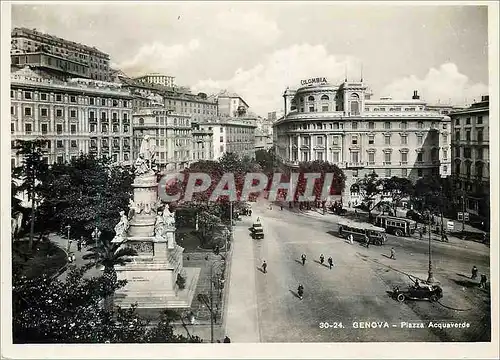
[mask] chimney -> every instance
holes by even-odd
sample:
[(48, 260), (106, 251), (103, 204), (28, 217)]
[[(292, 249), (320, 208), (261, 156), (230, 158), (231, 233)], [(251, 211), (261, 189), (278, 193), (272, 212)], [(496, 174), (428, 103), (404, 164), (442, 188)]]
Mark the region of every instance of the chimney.
[(412, 99), (414, 100), (418, 100), (421, 98), (418, 96), (418, 92), (416, 89), (413, 93), (413, 95)]

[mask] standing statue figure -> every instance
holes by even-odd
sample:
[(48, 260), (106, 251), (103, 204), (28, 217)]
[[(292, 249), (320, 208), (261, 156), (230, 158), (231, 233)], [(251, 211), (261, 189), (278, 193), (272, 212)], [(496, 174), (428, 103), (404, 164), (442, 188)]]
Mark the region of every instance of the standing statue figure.
[(165, 225), (163, 217), (161, 215), (157, 215), (155, 223), (154, 228), (155, 237), (160, 238), (161, 238), (164, 236), (165, 230)]
[(129, 227), (129, 222), (127, 216), (126, 216), (124, 211), (120, 211), (120, 219), (119, 223), (115, 226), (114, 231), (115, 229), (115, 236), (113, 240), (113, 242), (119, 242), (123, 241), (126, 233)]
[(165, 205), (162, 215), (166, 228), (171, 228), (175, 229), (175, 220), (174, 213), (170, 212), (169, 205)]

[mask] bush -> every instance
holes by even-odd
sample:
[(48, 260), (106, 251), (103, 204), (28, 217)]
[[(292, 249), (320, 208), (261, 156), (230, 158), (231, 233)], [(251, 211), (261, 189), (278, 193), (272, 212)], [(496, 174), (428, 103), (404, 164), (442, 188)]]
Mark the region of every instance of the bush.
[(180, 290), (181, 290), (185, 289), (186, 281), (185, 277), (184, 277), (180, 274), (178, 274), (177, 277), (176, 283), (178, 286)]

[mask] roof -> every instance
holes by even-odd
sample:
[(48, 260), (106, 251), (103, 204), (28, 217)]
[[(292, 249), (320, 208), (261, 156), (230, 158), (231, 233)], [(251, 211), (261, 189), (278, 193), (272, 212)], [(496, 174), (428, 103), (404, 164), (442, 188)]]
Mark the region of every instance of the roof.
[(340, 220), (337, 224), (341, 226), (354, 227), (369, 230), (381, 232), (385, 232), (385, 229), (380, 227), (375, 226), (371, 224), (353, 221), (351, 220)]

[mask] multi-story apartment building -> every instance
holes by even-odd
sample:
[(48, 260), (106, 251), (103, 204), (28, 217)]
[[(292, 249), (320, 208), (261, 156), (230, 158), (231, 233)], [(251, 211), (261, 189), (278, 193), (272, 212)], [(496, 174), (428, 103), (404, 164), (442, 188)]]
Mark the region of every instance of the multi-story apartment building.
[(347, 179), (343, 197), (346, 201), (359, 202), (359, 189), (353, 184), (367, 173), (375, 172), (381, 177), (405, 177), (413, 180), (425, 176), (446, 176), (450, 174), (450, 133), (451, 129), (449, 117), (425, 110), (425, 102), (420, 100), (415, 92), (412, 100), (398, 101), (388, 98), (370, 101), (368, 89), (363, 82), (345, 82), (338, 85), (329, 84), (324, 77), (312, 81), (303, 81), (308, 85), (295, 90), (287, 89), (284, 94), (285, 116), (274, 123), (274, 141), (277, 154), (295, 168), (301, 161), (324, 160), (337, 164), (345, 172)]
[[(81, 153), (93, 153), (97, 155), (111, 158), (116, 162), (128, 163), (131, 159), (131, 150), (132, 130), (131, 126), (132, 98), (128, 91), (121, 89), (120, 85), (85, 79), (72, 79), (67, 82), (58, 81), (36, 72), (28, 67), (23, 68), (11, 74), (10, 94), (11, 102), (11, 140), (29, 140), (37, 138), (48, 139), (48, 152), (44, 159), (48, 163), (69, 161)], [(13, 151), (11, 159), (13, 166), (18, 166), (21, 160)]]
[(256, 119), (252, 118), (226, 119), (223, 118), (216, 121), (200, 124), (200, 128), (206, 130), (213, 132), (213, 143), (212, 141), (214, 160), (219, 159), (224, 153), (229, 152), (236, 153), (241, 156), (248, 156), (253, 158), (255, 155), (255, 139)]
[(234, 117), (234, 118), (247, 116), (247, 114), (249, 107), (247, 103), (236, 93), (229, 93), (226, 91), (220, 93), (217, 97), (218, 103), (218, 115), (221, 117)]
[(192, 123), (192, 129), (193, 143), (192, 150), (193, 160), (194, 162), (202, 160), (214, 160), (213, 137), (213, 131), (211, 130), (201, 128), (200, 124), (196, 123)]
[(459, 197), (464, 200), (463, 206), (467, 212), (478, 216), (485, 220), (489, 219), (490, 205), (489, 196), (490, 178), (489, 135), (489, 96), (483, 96), (480, 102), (474, 104), (468, 108), (450, 113), (452, 130), (452, 156), (453, 160), (452, 175), (457, 181), (458, 188), (463, 190)]
[(149, 135), (151, 139), (154, 139), (156, 146), (156, 154), (155, 159), (160, 171), (165, 172), (185, 169), (192, 161), (192, 149), (193, 139), (191, 131), (191, 121), (189, 115), (173, 113), (160, 105), (136, 110), (133, 114), (134, 144), (134, 159), (138, 156), (140, 146), (145, 135)]
[(147, 74), (133, 79), (137, 81), (150, 83), (160, 85), (167, 87), (174, 87), (175, 85), (175, 77), (173, 76), (164, 75), (157, 73), (153, 73), (151, 74)]
[(90, 78), (95, 80), (106, 81), (110, 81), (109, 55), (95, 48), (57, 37), (34, 30), (23, 28), (14, 28), (11, 33), (11, 62), (13, 66), (20, 67), (27, 65), (34, 68), (40, 68), (63, 80), (69, 77), (77, 77)]
[(266, 133), (264, 131), (257, 128), (255, 131), (255, 150), (269, 150), (273, 145), (273, 141), (272, 134)]

